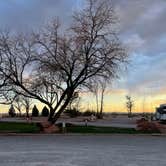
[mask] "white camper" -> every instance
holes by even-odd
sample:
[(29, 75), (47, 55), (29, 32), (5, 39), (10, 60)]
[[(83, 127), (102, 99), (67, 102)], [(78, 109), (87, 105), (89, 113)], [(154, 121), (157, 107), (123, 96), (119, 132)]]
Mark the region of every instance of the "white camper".
[(165, 121), (166, 121), (166, 104), (161, 104), (160, 107), (156, 108), (156, 115), (155, 113), (156, 120)]

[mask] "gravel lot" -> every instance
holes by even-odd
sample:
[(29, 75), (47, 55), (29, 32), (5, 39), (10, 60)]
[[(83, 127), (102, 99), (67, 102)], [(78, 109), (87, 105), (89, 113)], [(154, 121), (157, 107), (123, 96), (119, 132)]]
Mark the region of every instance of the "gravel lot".
[[(130, 128), (136, 128), (136, 120), (140, 118), (140, 117), (133, 118), (129, 118), (126, 116), (119, 116), (115, 118), (114, 118), (100, 119), (94, 121), (88, 122), (88, 125), (95, 126), (104, 126), (102, 127), (109, 126), (113, 127)], [(85, 125), (85, 123), (84, 119), (91, 118), (89, 117), (78, 117), (76, 118), (60, 118), (60, 121), (59, 119), (58, 123), (61, 122), (72, 123), (78, 125)], [(18, 117), (14, 118), (4, 118), (0, 119), (0, 121), (11, 122), (27, 122), (25, 118), (21, 118)], [(40, 122), (46, 120), (48, 119), (46, 118), (41, 117), (39, 118), (34, 118), (34, 116), (32, 122)]]
[(0, 166), (166, 166), (166, 137), (154, 136), (143, 136), (121, 135), (90, 135), (92, 136), (84, 135), (39, 135), (35, 136), (0, 136)]

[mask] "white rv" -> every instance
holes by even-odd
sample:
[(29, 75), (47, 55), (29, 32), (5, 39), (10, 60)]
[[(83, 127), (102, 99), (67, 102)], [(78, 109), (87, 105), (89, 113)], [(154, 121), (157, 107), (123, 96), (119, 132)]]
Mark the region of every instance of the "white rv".
[(166, 104), (161, 104), (160, 107), (156, 108), (156, 115), (155, 113), (156, 120), (165, 121), (166, 121)]

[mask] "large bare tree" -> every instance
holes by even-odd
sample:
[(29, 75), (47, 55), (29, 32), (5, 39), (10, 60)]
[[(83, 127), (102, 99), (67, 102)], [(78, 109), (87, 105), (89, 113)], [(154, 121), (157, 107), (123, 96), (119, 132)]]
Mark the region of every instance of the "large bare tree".
[(110, 1), (106, 0), (101, 1), (99, 0), (88, 0), (85, 9), (75, 13), (73, 17), (73, 21), (69, 29), (68, 29), (63, 33), (60, 28), (58, 21), (53, 21), (49, 26), (39, 33), (33, 33), (30, 39), (21, 36), (13, 37), (8, 34), (1, 34), (0, 39), (0, 75), (3, 79), (2, 85), (7, 83), (8, 87), (7, 92), (13, 91), (16, 93), (27, 97), (36, 99), (48, 106), (50, 109), (49, 121), (54, 124), (69, 103), (78, 89), (81, 90), (88, 87), (88, 84), (95, 84), (96, 80), (103, 78), (109, 80), (116, 76), (119, 69), (122, 63), (126, 62), (127, 56), (114, 30), (116, 21), (115, 15), (111, 5)]

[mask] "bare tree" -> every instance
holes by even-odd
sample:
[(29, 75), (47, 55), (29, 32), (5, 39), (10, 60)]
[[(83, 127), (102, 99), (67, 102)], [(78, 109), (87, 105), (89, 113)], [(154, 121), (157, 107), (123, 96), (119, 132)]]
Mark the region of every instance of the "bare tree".
[(12, 103), (15, 108), (19, 111), (20, 117), (23, 109), (24, 109), (26, 113), (26, 117), (29, 118), (29, 113), (31, 106), (33, 103), (32, 99), (24, 96), (18, 95), (13, 99)]
[(22, 100), (22, 104), (25, 109), (26, 113), (26, 117), (29, 118), (30, 117), (29, 112), (33, 103), (33, 100), (31, 98), (23, 97)]
[(0, 70), (0, 76), (2, 76), (9, 86), (8, 92), (13, 91), (18, 94), (26, 97), (36, 99), (48, 106), (50, 109), (49, 121), (54, 124), (61, 114), (70, 102), (73, 96), (78, 89), (81, 90), (88, 87), (88, 84), (95, 84), (97, 79), (105, 78), (108, 80), (116, 77), (118, 71), (122, 63), (126, 62), (127, 56), (114, 30), (114, 26), (116, 22), (115, 16), (113, 10), (109, 1), (87, 0), (87, 6), (85, 9), (74, 14), (73, 19), (73, 23), (70, 29), (63, 35), (59, 30), (60, 24), (56, 21), (55, 21), (40, 33), (33, 33), (31, 40), (21, 36), (15, 37), (8, 35), (1, 34), (0, 39), (0, 57), (1, 61)]
[(99, 84), (97, 83), (95, 84), (93, 84), (91, 90), (94, 95), (95, 95), (96, 105), (96, 112), (98, 116), (99, 112)]
[(19, 113), (20, 117), (24, 108), (26, 112), (26, 117), (29, 117), (29, 111), (33, 102), (34, 101), (30, 98), (20, 95), (16, 94), (14, 96), (14, 93), (8, 93), (12, 91), (9, 91), (5, 92), (5, 90), (2, 90), (1, 93), (1, 99), (2, 103), (1, 101), (0, 104), (10, 105), (12, 104), (14, 108), (16, 108)]
[(12, 103), (14, 107), (18, 110), (20, 117), (22, 113), (22, 111), (23, 105), (22, 100), (20, 96), (16, 96), (13, 101)]
[(96, 114), (98, 118), (103, 118), (104, 102), (104, 94), (106, 89), (107, 81), (108, 80), (104, 79), (100, 80), (102, 79), (98, 80), (97, 79), (96, 84), (92, 84), (89, 88), (91, 92), (95, 95), (96, 103), (96, 112), (97, 112)]
[(106, 80), (104, 79), (101, 83), (100, 81), (101, 87), (101, 98), (100, 107), (99, 118), (103, 118), (104, 102), (104, 95), (106, 88)]
[(131, 98), (131, 96), (126, 96), (126, 101), (127, 99), (126, 104), (126, 105), (128, 113), (128, 117), (131, 117), (132, 115), (132, 109), (134, 105), (134, 102)]

